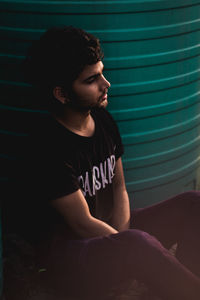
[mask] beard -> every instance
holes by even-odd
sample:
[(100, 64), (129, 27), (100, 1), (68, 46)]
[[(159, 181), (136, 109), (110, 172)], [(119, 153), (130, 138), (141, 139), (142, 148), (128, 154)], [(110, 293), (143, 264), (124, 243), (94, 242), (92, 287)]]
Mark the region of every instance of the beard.
[(90, 110), (94, 108), (98, 108), (102, 107), (105, 108), (108, 104), (108, 103), (107, 99), (104, 100), (103, 101), (101, 96), (96, 102), (92, 103), (87, 103), (87, 101), (78, 97), (77, 96), (72, 90), (68, 95), (68, 97), (69, 101), (65, 104), (69, 107), (74, 110), (78, 112), (81, 112), (86, 113), (92, 111)]

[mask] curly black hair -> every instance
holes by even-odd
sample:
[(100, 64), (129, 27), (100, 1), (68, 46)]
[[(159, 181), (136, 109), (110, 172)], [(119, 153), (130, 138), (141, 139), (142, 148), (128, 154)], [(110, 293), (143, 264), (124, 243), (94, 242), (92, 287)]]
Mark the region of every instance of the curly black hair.
[(61, 28), (55, 27), (48, 30), (43, 34), (39, 40), (34, 42), (28, 51), (28, 55), (24, 63), (24, 67), (25, 81), (34, 85), (52, 89), (53, 87), (58, 86), (64, 87), (66, 89), (70, 88), (73, 82), (79, 75), (86, 65), (94, 64), (103, 59), (103, 53), (101, 49), (99, 40), (91, 34), (84, 31), (84, 30), (70, 26), (66, 26)]

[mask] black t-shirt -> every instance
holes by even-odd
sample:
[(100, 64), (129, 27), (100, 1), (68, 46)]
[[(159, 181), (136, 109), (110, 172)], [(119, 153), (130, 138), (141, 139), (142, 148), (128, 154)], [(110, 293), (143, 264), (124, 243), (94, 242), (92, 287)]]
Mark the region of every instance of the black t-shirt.
[(92, 137), (85, 137), (76, 134), (67, 129), (49, 115), (43, 116), (42, 120), (36, 125), (33, 132), (30, 136), (28, 146), (26, 150), (26, 158), (23, 170), (23, 188), (24, 193), (23, 212), (25, 212), (27, 225), (24, 230), (29, 238), (42, 239), (45, 234), (49, 235), (55, 230), (55, 226), (63, 222), (62, 217), (51, 207), (51, 201), (59, 197), (67, 195), (81, 189), (86, 199), (90, 209), (91, 214), (98, 217), (97, 197), (106, 208), (105, 197), (107, 202), (112, 201), (106, 196), (112, 186), (112, 182), (115, 172), (115, 166), (117, 159), (123, 154), (123, 148), (120, 136), (116, 125), (110, 114), (103, 108), (91, 110), (91, 115), (95, 122), (95, 131)]

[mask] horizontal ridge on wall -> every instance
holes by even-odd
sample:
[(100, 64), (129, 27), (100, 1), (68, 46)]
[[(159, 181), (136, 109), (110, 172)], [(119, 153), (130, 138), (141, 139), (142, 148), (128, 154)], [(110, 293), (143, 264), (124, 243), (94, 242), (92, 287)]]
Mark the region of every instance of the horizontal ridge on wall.
[[(109, 56), (104, 58), (104, 62), (106, 63), (106, 68), (108, 69), (140, 67), (146, 67), (160, 64), (177, 62), (178, 61), (186, 60), (195, 56), (200, 56), (199, 52), (200, 46), (196, 41), (199, 35), (200, 30), (188, 33), (188, 40), (193, 39), (192, 43), (188, 43), (188, 48), (186, 44), (182, 49), (179, 44), (179, 46), (171, 48), (166, 51), (169, 46), (170, 41), (167, 41), (165, 46), (165, 42), (162, 50), (161, 48), (159, 52), (152, 51), (155, 50), (151, 48), (151, 53), (147, 53), (141, 54), (142, 50), (138, 49), (137, 51), (141, 53), (139, 54), (129, 55), (129, 52), (135, 53), (136, 51), (137, 43), (134, 41), (129, 41), (127, 46), (127, 41), (123, 42), (119, 40), (120, 45), (116, 46), (117, 45), (113, 46), (113, 43), (109, 43), (108, 47), (118, 47), (118, 52), (121, 46), (121, 50), (122, 56), (119, 52), (114, 56)], [(15, 53), (8, 53), (0, 53), (0, 59), (12, 63), (16, 62), (17, 63), (24, 59), (26, 55), (18, 55)], [(179, 36), (175, 35), (172, 40), (172, 42), (176, 37), (176, 41)], [(131, 49), (127, 49), (128, 45)], [(123, 43), (126, 46), (122, 47)], [(134, 46), (130, 47), (132, 43)], [(165, 39), (169, 39), (167, 36)], [(151, 47), (153, 48), (153, 43)], [(28, 42), (28, 35), (27, 40)], [(0, 33), (1, 36), (1, 30)]]
[(200, 120), (200, 114), (197, 114), (193, 117), (189, 118), (186, 120), (176, 123), (174, 121), (174, 124), (160, 128), (149, 130), (139, 132), (131, 133), (126, 133), (122, 134), (122, 139), (125, 145), (129, 145), (131, 140), (135, 142), (139, 143), (139, 141), (160, 139), (161, 138), (171, 136), (172, 134), (175, 135), (181, 132), (181, 130), (185, 127), (190, 128), (194, 126), (195, 125), (199, 124)]
[[(200, 18), (191, 22), (187, 22), (168, 26), (158, 27), (152, 27), (151, 30), (148, 28), (143, 28), (143, 30), (140, 29), (140, 31), (133, 28), (127, 29), (119, 29), (107, 30), (109, 29), (101, 30), (92, 30), (91, 27), (86, 28), (86, 30), (99, 37), (102, 42), (117, 42), (122, 41), (126, 42), (156, 39), (161, 39), (178, 36), (184, 33), (191, 33), (197, 31), (199, 31), (200, 27)], [(0, 36), (5, 38), (9, 38), (25, 40), (31, 41), (33, 40), (37, 40), (41, 34), (45, 32), (45, 29), (35, 28), (11, 27), (0, 25)], [(76, 23), (72, 21), (67, 23), (61, 23), (60, 26), (65, 25), (70, 25)], [(50, 24), (49, 28), (55, 25)], [(148, 32), (148, 38), (146, 37)], [(81, 25), (77, 25), (77, 27)]]
[(155, 103), (156, 104), (151, 103), (151, 105), (146, 105), (134, 107), (135, 106), (125, 109), (127, 108), (122, 108), (119, 110), (115, 109), (111, 110), (110, 111), (115, 119), (119, 122), (121, 121), (121, 122), (133, 119), (139, 119), (151, 117), (158, 115), (165, 114), (183, 109), (187, 107), (195, 104), (199, 102), (200, 100), (200, 91), (197, 91), (193, 94), (191, 94), (186, 97), (175, 99), (171, 99), (165, 102)]
[(132, 10), (139, 13), (143, 12), (154, 11), (173, 10), (197, 5), (200, 3), (199, 0), (184, 0), (184, 4), (177, 0), (170, 1), (164, 0), (145, 0), (141, 1), (135, 0), (112, 0), (92, 1), (94, 0), (87, 1), (83, 0), (75, 1), (60, 1), (38, 0), (30, 0), (26, 1), (14, 0), (1, 0), (0, 9), (9, 10), (32, 12), (36, 12), (36, 13), (45, 11), (51, 13), (58, 13), (60, 12), (65, 13), (70, 10), (79, 12), (81, 6), (82, 13), (87, 13), (89, 12), (94, 14), (97, 11), (108, 13), (113, 12), (121, 13), (125, 13)]
[[(127, 179), (126, 185), (130, 193), (133, 192), (141, 191), (146, 189), (150, 189), (154, 188), (158, 186), (165, 185), (169, 182), (173, 182), (185, 176), (189, 173), (195, 170), (198, 166), (200, 162), (200, 156), (195, 156), (195, 159), (191, 160), (187, 163), (183, 164), (179, 167), (170, 171), (161, 173), (159, 171), (156, 173), (160, 175), (154, 176), (148, 176), (139, 180), (135, 180), (128, 181)], [(200, 148), (198, 148), (198, 153), (200, 150)], [(137, 170), (137, 175), (138, 173), (138, 168)], [(160, 166), (157, 168), (160, 169)], [(176, 163), (178, 162), (174, 162), (172, 163)], [(162, 163), (161, 167), (163, 167)], [(143, 169), (143, 173), (144, 175), (144, 171)], [(168, 161), (167, 166), (169, 163)], [(146, 173), (146, 168), (145, 171)]]
[[(124, 167), (126, 169), (133, 169), (141, 167), (145, 168), (145, 167), (161, 163), (182, 155), (187, 153), (193, 149), (199, 146), (200, 142), (200, 136), (195, 137), (197, 138), (192, 139), (186, 143), (181, 145), (175, 146), (174, 147), (169, 149), (162, 152), (156, 152), (149, 154), (145, 156), (140, 156), (132, 158), (127, 158), (123, 159)], [(200, 124), (198, 125), (199, 129), (200, 129)]]
[[(149, 7), (148, 3), (151, 2), (151, 6), (156, 5), (158, 10), (154, 10), (137, 12), (137, 1), (131, 1), (134, 8), (133, 12), (126, 4), (126, 9), (123, 13), (123, 1), (114, 1), (109, 12), (107, 5), (109, 1), (102, 1), (89, 2), (91, 5), (91, 13), (90, 10), (90, 5), (85, 7), (84, 2), (80, 1), (75, 2), (71, 1), (73, 7), (73, 3), (77, 7), (74, 11), (69, 2), (46, 1), (44, 8), (40, 7), (41, 1), (32, 3), (29, 1), (24, 2), (18, 1), (0, 1), (1, 17), (1, 27), (0, 31), (2, 36), (13, 38), (22, 38), (26, 39), (28, 33), (29, 39), (37, 39), (44, 29), (57, 25), (71, 25), (83, 27), (88, 31), (98, 36), (103, 41), (109, 42), (138, 39), (164, 38), (165, 36), (176, 35), (185, 33), (200, 29), (200, 22), (198, 1), (190, 1), (190, 6), (180, 6), (174, 9), (173, 14), (169, 15), (169, 11), (164, 9), (158, 13), (159, 9), (159, 2), (163, 8), (166, 3), (168, 6), (170, 1), (145, 1), (141, 5)], [(48, 10), (54, 6), (54, 15), (48, 15)], [(19, 10), (21, 4), (24, 8), (24, 12)], [(120, 9), (117, 14), (115, 10), (118, 5)], [(104, 11), (100, 10), (99, 4), (104, 7)], [(64, 8), (59, 7), (59, 3), (63, 3)], [(175, 6), (174, 2), (169, 6)], [(9, 12), (9, 6), (13, 8)], [(62, 13), (58, 18), (59, 11)], [(38, 10), (34, 13), (35, 7)], [(196, 9), (193, 8), (196, 4)], [(104, 17), (104, 22), (101, 21)], [(84, 13), (84, 6), (86, 10)], [(62, 15), (65, 11), (67, 13)], [(43, 15), (40, 15), (42, 11)], [(118, 21), (120, 17), (120, 23)]]
[[(116, 96), (129, 94), (143, 92), (150, 92), (154, 90), (160, 89), (171, 88), (178, 85), (185, 84), (200, 78), (200, 69), (198, 64), (199, 60), (199, 56), (177, 62), (174, 63), (174, 67), (169, 68), (168, 64), (164, 64), (156, 66), (156, 73), (155, 70), (155, 66), (149, 67), (136, 68), (124, 69), (123, 72), (121, 70), (115, 69), (115, 71), (107, 69), (105, 73), (108, 78), (112, 77), (112, 88), (110, 93), (112, 96)], [(19, 71), (19, 64), (11, 64), (9, 69), (8, 64), (2, 64), (2, 68), (0, 74), (0, 80), (3, 75), (5, 81), (9, 79), (13, 82), (16, 78), (12, 80), (12, 76), (20, 75)], [(10, 72), (12, 69), (12, 75)], [(18, 79), (20, 82), (20, 77)]]

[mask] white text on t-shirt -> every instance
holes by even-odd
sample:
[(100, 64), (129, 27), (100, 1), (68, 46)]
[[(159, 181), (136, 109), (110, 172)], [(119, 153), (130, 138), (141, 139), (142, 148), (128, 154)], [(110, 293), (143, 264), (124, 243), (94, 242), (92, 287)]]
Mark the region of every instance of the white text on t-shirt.
[(79, 176), (78, 179), (81, 186), (82, 191), (85, 197), (88, 193), (89, 196), (93, 196), (95, 195), (97, 190), (104, 189), (107, 185), (112, 183), (112, 178), (113, 178), (115, 174), (114, 175), (115, 163), (116, 165), (115, 155), (112, 155), (105, 160), (105, 161), (100, 163), (99, 166), (93, 166), (91, 171), (86, 171), (85, 174)]

